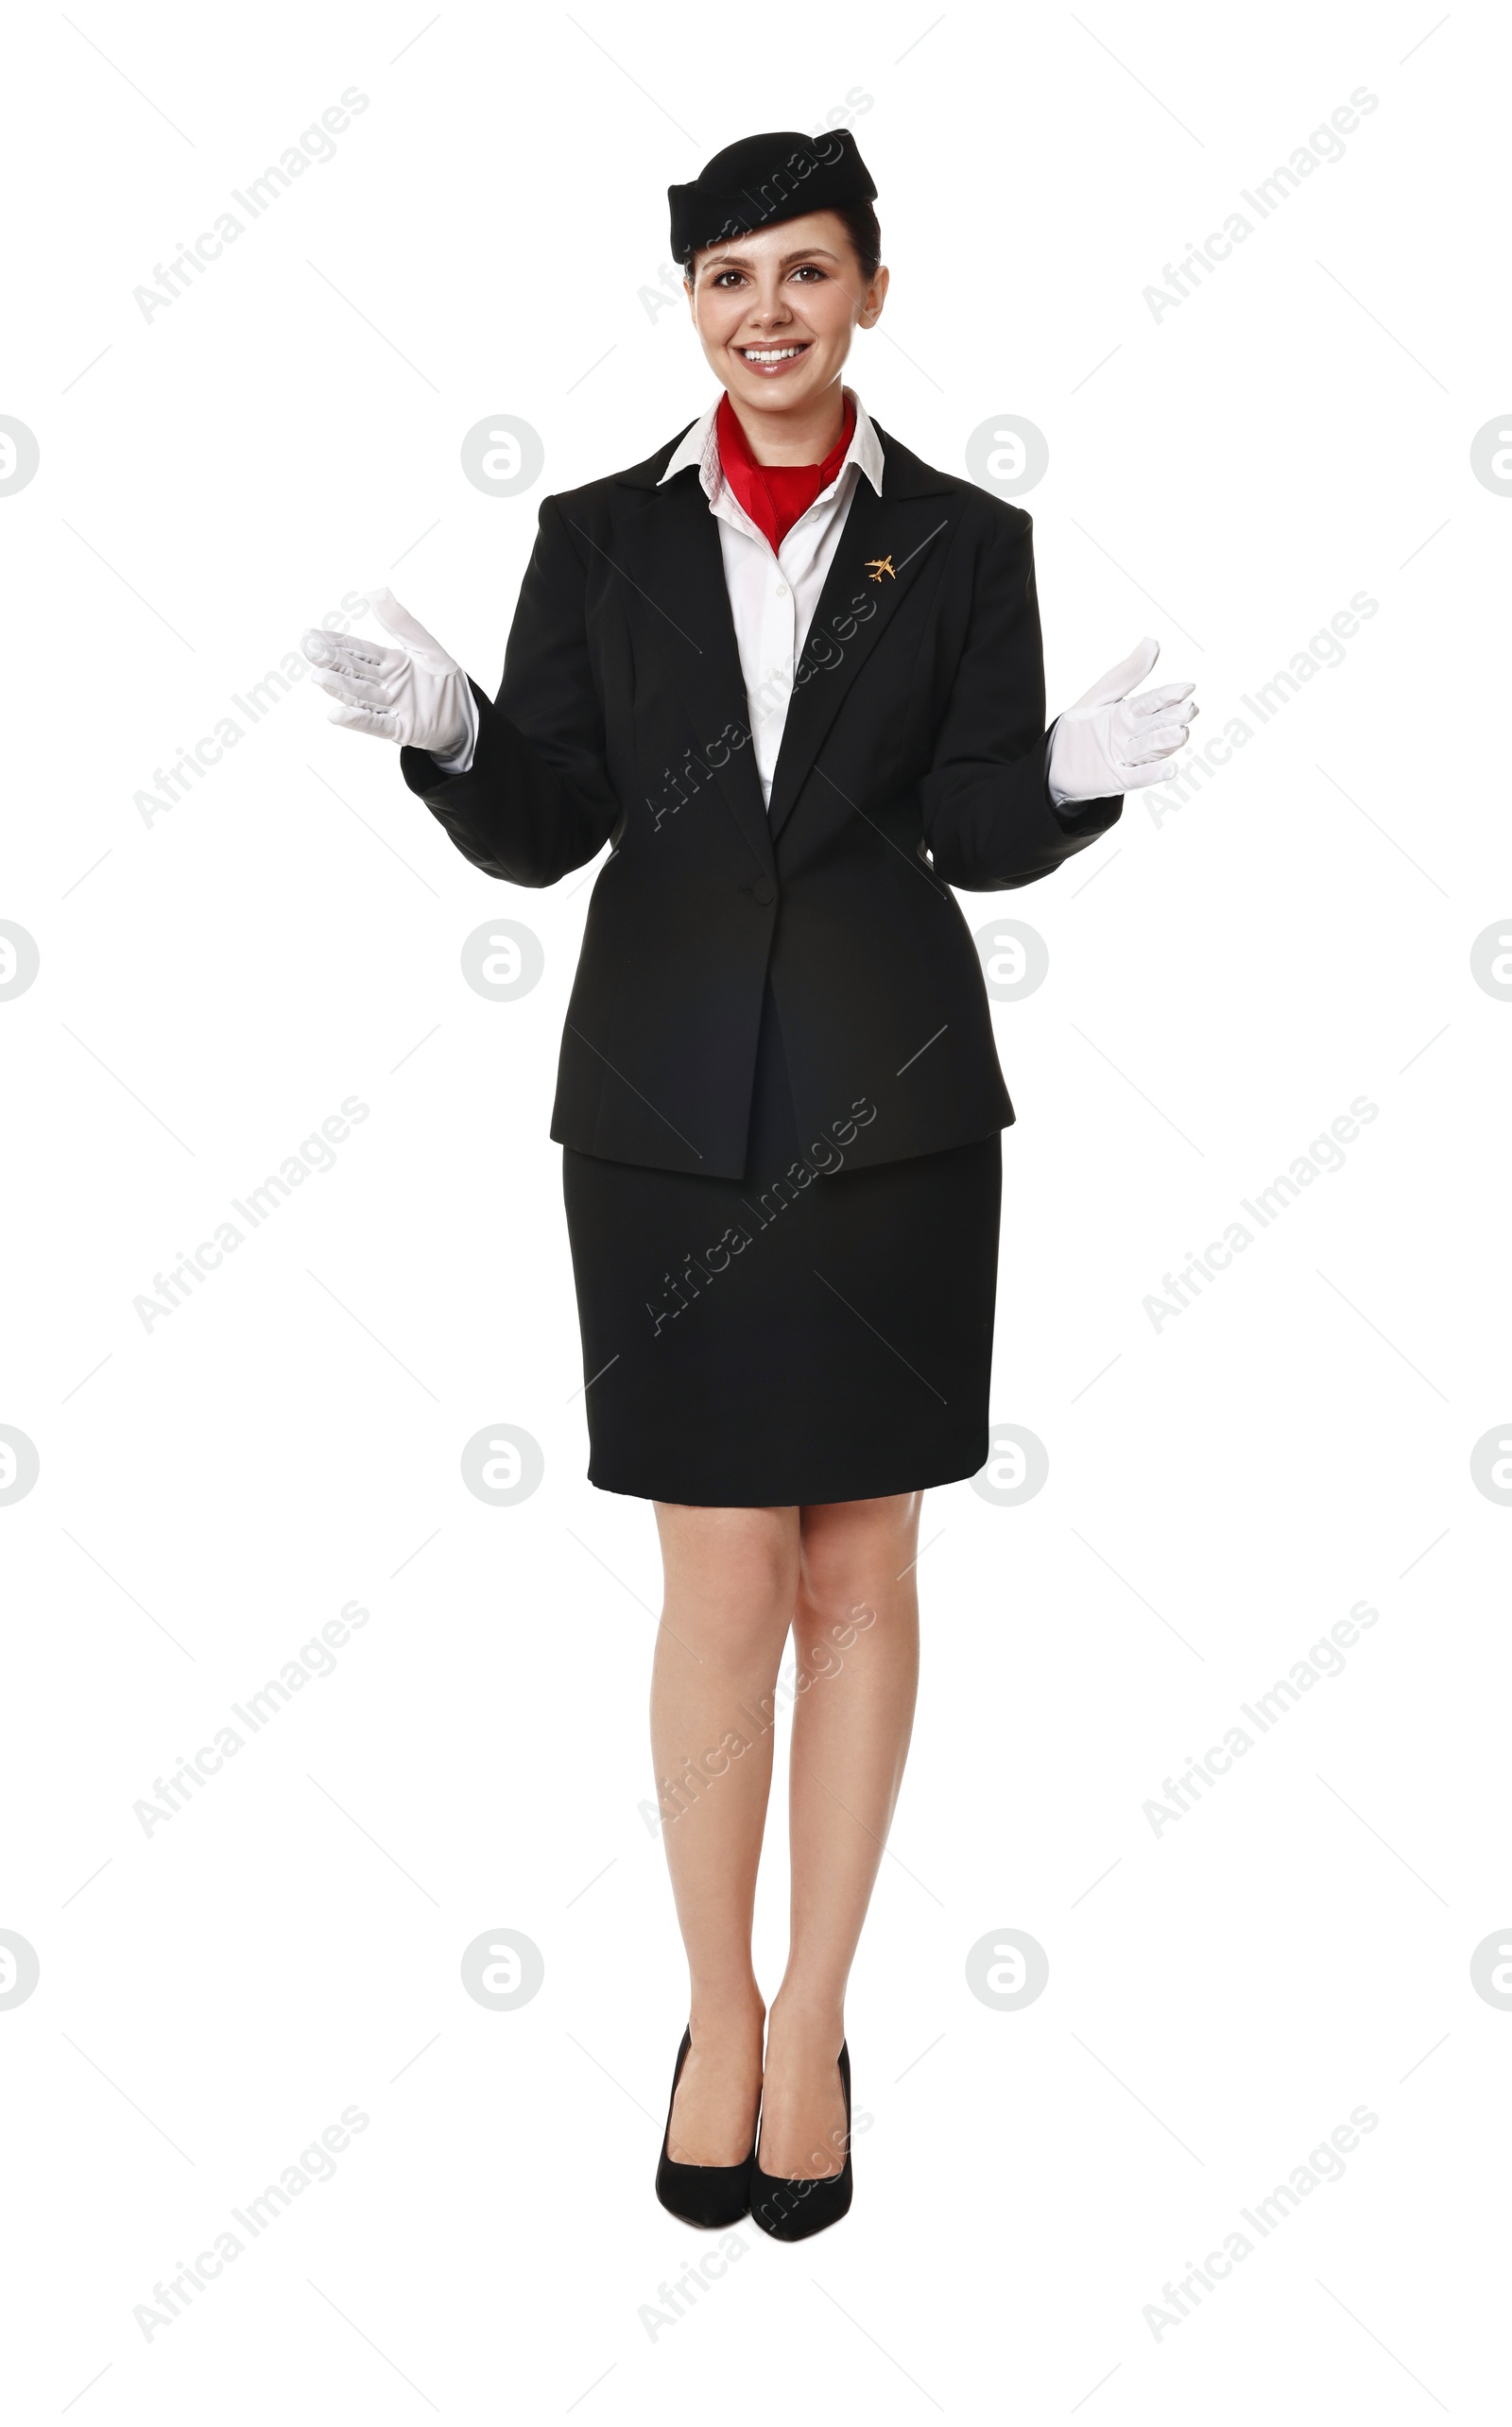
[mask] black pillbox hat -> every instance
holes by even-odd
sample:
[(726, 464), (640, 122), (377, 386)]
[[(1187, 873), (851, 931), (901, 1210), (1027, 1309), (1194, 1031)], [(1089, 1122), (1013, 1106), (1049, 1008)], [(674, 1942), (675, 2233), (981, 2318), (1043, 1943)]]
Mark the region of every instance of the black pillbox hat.
[(694, 182), (668, 187), (674, 259), (685, 264), (700, 250), (809, 213), (875, 200), (877, 189), (849, 129), (830, 129), (816, 137), (795, 132), (760, 134), (743, 139), (714, 155)]

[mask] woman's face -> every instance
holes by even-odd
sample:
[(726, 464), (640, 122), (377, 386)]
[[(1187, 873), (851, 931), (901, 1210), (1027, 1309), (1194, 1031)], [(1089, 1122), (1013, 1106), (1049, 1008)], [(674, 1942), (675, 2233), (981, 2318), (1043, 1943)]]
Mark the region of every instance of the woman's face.
[(868, 284), (841, 220), (832, 212), (818, 212), (744, 235), (696, 254), (689, 293), (691, 312), (708, 362), (735, 403), (767, 414), (810, 406), (839, 378), (856, 328), (870, 328), (881, 315), (889, 277), (884, 267)]

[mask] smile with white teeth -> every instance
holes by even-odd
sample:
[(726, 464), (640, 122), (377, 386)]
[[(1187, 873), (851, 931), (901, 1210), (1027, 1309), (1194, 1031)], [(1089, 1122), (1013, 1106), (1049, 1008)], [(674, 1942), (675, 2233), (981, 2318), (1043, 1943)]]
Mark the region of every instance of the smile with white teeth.
[(807, 341), (780, 348), (765, 348), (745, 347), (740, 349), (745, 359), (755, 364), (770, 364), (791, 358), (806, 351)]

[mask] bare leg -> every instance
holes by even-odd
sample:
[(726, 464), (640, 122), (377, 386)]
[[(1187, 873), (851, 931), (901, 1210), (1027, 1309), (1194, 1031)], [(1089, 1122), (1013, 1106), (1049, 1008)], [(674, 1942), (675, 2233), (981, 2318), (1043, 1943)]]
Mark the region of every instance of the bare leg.
[(761, 2084), (764, 2005), (750, 1961), (754, 1892), (771, 1778), (773, 1692), (798, 1592), (800, 1516), (797, 1507), (709, 1508), (656, 1503), (666, 1586), (652, 1686), (652, 1744), (666, 1852), (690, 1972), (692, 2046), (678, 2091), (668, 2152), (680, 2164), (730, 2165), (749, 2153)]
[(919, 1648), (915, 1568), (921, 1493), (805, 1507), (801, 1512), (799, 1592), (794, 1627), (799, 1690), (793, 1723), (790, 1783), (792, 1911), (789, 1961), (768, 2022), (760, 2160), (765, 2172), (795, 2179), (838, 2173), (845, 2154), (843, 2095), (835, 2059), (845, 2036), (844, 1993), (900, 1787), (910, 1738), (917, 1689)]

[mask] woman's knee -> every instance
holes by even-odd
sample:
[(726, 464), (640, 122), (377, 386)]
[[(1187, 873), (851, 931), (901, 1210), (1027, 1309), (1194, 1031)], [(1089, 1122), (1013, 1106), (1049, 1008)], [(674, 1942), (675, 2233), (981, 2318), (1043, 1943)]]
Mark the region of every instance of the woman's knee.
[(834, 1504), (803, 1510), (799, 1540), (801, 1601), (816, 1618), (841, 1622), (864, 1609), (874, 1622), (878, 1608), (910, 1594), (916, 1558), (919, 1494), (902, 1494), (869, 1501)]
[(799, 1575), (798, 1509), (706, 1509), (658, 1503), (657, 1513), (662, 1545), (669, 1623), (737, 1656), (784, 1632), (794, 1611)]

